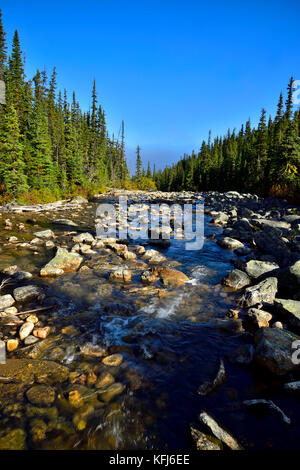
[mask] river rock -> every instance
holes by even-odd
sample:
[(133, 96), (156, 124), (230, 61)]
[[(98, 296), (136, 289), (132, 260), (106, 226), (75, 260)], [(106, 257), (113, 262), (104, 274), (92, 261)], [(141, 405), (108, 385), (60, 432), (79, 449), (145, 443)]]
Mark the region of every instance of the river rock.
[(26, 392), (26, 396), (30, 403), (34, 405), (43, 406), (48, 406), (52, 404), (54, 402), (55, 398), (55, 391), (51, 386), (47, 385), (36, 385), (32, 387)]
[(159, 264), (164, 262), (165, 260), (166, 262), (166, 257), (156, 250), (152, 249), (148, 249), (150, 250), (146, 250), (143, 256), (142, 255), (143, 259), (147, 260), (152, 264)]
[(298, 328), (300, 328), (300, 301), (293, 300), (287, 299), (280, 299), (276, 298), (274, 302), (274, 305), (278, 313), (282, 315), (282, 317), (286, 320), (289, 325), (294, 326)]
[(260, 282), (259, 284), (246, 288), (245, 291), (238, 300), (239, 305), (243, 307), (249, 307), (265, 302), (272, 304), (275, 298), (277, 292), (277, 288), (278, 282), (276, 277), (270, 277)]
[(161, 268), (157, 269), (157, 272), (163, 284), (163, 285), (167, 286), (171, 285), (172, 286), (179, 286), (184, 284), (189, 281), (189, 279), (185, 274), (178, 270), (170, 268), (164, 267), (165, 268)]
[(95, 388), (100, 389), (106, 388), (116, 381), (115, 380), (113, 376), (108, 372), (103, 372), (100, 376), (98, 380), (95, 384)]
[(157, 272), (152, 271), (150, 270), (146, 270), (148, 271), (144, 271), (141, 275), (141, 282), (145, 284), (148, 284), (156, 282), (158, 280), (158, 276)]
[(56, 219), (52, 221), (52, 224), (57, 225), (65, 226), (69, 226), (73, 227), (78, 225), (70, 219), (61, 218), (63, 219)]
[(108, 366), (115, 366), (115, 367), (120, 365), (121, 364), (123, 360), (123, 356), (120, 354), (114, 354), (106, 357), (102, 360), (103, 364), (107, 365)]
[(14, 297), (17, 302), (22, 302), (20, 303), (28, 302), (33, 300), (37, 300), (40, 302), (44, 300), (45, 296), (43, 289), (37, 286), (33, 285), (27, 285), (29, 286), (24, 286), (14, 289), (13, 294)]
[(299, 391), (300, 389), (300, 381), (293, 381), (295, 382), (291, 382), (284, 384), (284, 389), (288, 391)]
[(44, 277), (49, 276), (59, 276), (65, 273), (72, 272), (76, 271), (80, 266), (83, 260), (82, 256), (76, 253), (70, 253), (67, 249), (58, 247), (57, 251), (56, 256), (47, 264), (40, 270), (40, 276)]
[(268, 408), (273, 411), (274, 411), (279, 414), (283, 422), (284, 422), (289, 425), (291, 424), (291, 420), (272, 400), (260, 399), (254, 399), (252, 400), (246, 400), (242, 403), (247, 407), (251, 407), (249, 408), (258, 407), (264, 407)]
[(0, 450), (24, 450), (26, 446), (26, 434), (24, 430), (22, 429), (14, 429), (6, 434), (6, 435), (0, 438)]
[(71, 201), (73, 203), (80, 204), (84, 204), (88, 203), (88, 200), (83, 197), (79, 195), (79, 196), (74, 197)]
[(21, 327), (19, 331), (19, 336), (21, 340), (23, 340), (30, 335), (34, 328), (34, 324), (31, 322), (25, 322)]
[(94, 407), (91, 405), (87, 404), (82, 406), (74, 416), (73, 419), (73, 423), (75, 427), (78, 431), (83, 431), (86, 427), (88, 418), (94, 413)]
[(226, 249), (229, 249), (234, 250), (240, 248), (244, 248), (244, 244), (241, 242), (235, 239), (229, 237), (225, 237), (218, 240), (217, 243), (222, 247)]
[(15, 302), (14, 298), (9, 294), (4, 295), (0, 296), (0, 311), (4, 310), (12, 306)]
[(238, 269), (235, 269), (229, 273), (223, 280), (223, 284), (235, 290), (238, 290), (245, 287), (250, 285), (251, 284), (251, 280), (249, 276), (244, 272)]
[(235, 363), (248, 365), (252, 362), (254, 355), (254, 349), (253, 345), (249, 344), (245, 344), (247, 345), (242, 345), (237, 348), (229, 353), (228, 355), (228, 359), (229, 359), (231, 363)]
[(264, 227), (266, 228), (262, 231), (255, 232), (254, 237), (255, 243), (260, 250), (266, 253), (274, 256), (278, 262), (283, 262), (289, 259), (290, 252), (286, 244), (278, 234), (278, 232), (271, 227)]
[(255, 335), (254, 339), (256, 344), (254, 357), (257, 362), (277, 376), (284, 375), (300, 367), (292, 362), (292, 352), (293, 354), (292, 343), (295, 341), (300, 341), (300, 337), (288, 331), (275, 328), (260, 328)]
[(218, 370), (216, 375), (213, 381), (211, 382), (206, 382), (201, 385), (198, 389), (197, 393), (200, 395), (206, 395), (211, 392), (217, 387), (221, 385), (226, 379), (226, 375), (224, 363), (222, 359), (219, 362)]
[(6, 347), (8, 352), (11, 352), (17, 349), (19, 345), (19, 341), (18, 338), (7, 339)]
[(216, 420), (209, 415), (209, 414), (205, 412), (201, 412), (199, 416), (200, 422), (209, 428), (216, 438), (220, 440), (225, 444), (232, 450), (243, 450), (242, 446), (239, 443), (234, 437), (219, 424), (218, 424)]
[(42, 239), (46, 239), (48, 240), (55, 237), (55, 236), (52, 230), (48, 229), (50, 230), (47, 230), (36, 232), (33, 234), (37, 237)]
[(33, 331), (33, 335), (38, 338), (43, 339), (47, 338), (49, 335), (51, 331), (51, 328), (48, 326), (44, 326), (46, 327), (35, 328)]
[(95, 240), (92, 234), (87, 232), (86, 233), (82, 233), (78, 235), (73, 237), (73, 241), (76, 243), (80, 244), (83, 243), (91, 244), (95, 242)]
[(269, 313), (255, 308), (250, 308), (245, 318), (245, 324), (255, 329), (256, 329), (264, 327), (269, 327), (269, 322), (271, 321), (272, 317), (273, 316)]
[(29, 385), (36, 381), (42, 382), (46, 380), (49, 385), (66, 381), (69, 375), (69, 371), (67, 367), (61, 365), (56, 362), (43, 360), (21, 359), (7, 359), (5, 364), (0, 364), (0, 376), (5, 377), (11, 377), (18, 382)]
[(222, 448), (221, 444), (217, 442), (217, 440), (201, 432), (193, 426), (190, 426), (190, 429), (192, 438), (196, 445), (197, 450), (203, 451), (210, 450), (222, 450)]
[(275, 263), (263, 261), (255, 260), (251, 260), (246, 263), (245, 270), (247, 274), (251, 277), (255, 279), (268, 272), (274, 271), (274, 270), (279, 268), (279, 265)]
[(111, 385), (104, 391), (100, 393), (101, 400), (105, 401), (103, 402), (108, 402), (112, 400), (115, 396), (120, 394), (123, 393), (123, 392), (125, 388), (123, 384), (121, 383), (116, 382)]
[(32, 419), (34, 420), (30, 421), (30, 427), (29, 425), (31, 437), (34, 443), (45, 439), (46, 438), (47, 424), (41, 419)]
[(131, 271), (122, 267), (119, 268), (115, 270), (110, 273), (109, 279), (113, 281), (123, 282), (127, 282), (131, 281)]
[(103, 346), (91, 343), (87, 343), (82, 346), (81, 345), (80, 351), (84, 356), (97, 357), (102, 357), (106, 355), (107, 353), (107, 351), (105, 347)]

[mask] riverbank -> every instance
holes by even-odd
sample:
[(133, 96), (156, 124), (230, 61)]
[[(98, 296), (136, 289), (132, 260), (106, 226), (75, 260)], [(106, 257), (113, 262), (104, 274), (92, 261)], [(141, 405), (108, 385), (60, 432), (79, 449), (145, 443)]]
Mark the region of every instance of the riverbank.
[[(0, 366), (0, 397), (1, 403), (0, 448), (75, 448), (119, 449), (154, 448), (268, 448), (270, 439), (274, 448), (296, 448), (299, 437), (297, 403), (299, 366), (292, 361), (292, 342), (298, 340), (300, 316), (300, 210), (285, 201), (235, 193), (177, 193), (113, 191), (95, 197), (90, 201), (80, 198), (44, 205), (29, 206), (7, 205), (0, 208), (1, 220), (0, 236), (1, 240), (0, 267), (1, 271), (0, 322), (1, 341), (7, 355), (6, 364)], [(206, 217), (204, 249), (196, 253), (184, 251), (182, 240), (100, 240), (96, 238), (96, 208), (100, 201), (112, 202), (117, 211), (119, 195), (127, 195), (128, 200), (148, 207), (150, 203), (182, 204), (204, 203)], [(279, 440), (277, 430), (286, 432), (290, 439), (283, 444)]]

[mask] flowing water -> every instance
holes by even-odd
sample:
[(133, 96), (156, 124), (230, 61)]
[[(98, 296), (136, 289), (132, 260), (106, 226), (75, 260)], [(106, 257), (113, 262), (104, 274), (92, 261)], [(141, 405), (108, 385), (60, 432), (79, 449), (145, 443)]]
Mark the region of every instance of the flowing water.
[[(46, 449), (64, 448), (75, 449), (193, 449), (189, 428), (202, 410), (206, 410), (233, 433), (247, 449), (297, 448), (300, 436), (296, 425), (300, 415), (296, 398), (281, 394), (280, 381), (271, 377), (257, 366), (244, 366), (231, 363), (226, 357), (239, 346), (253, 342), (247, 333), (242, 334), (224, 328), (221, 321), (230, 308), (235, 308), (235, 293), (224, 290), (220, 281), (232, 268), (231, 260), (237, 257), (232, 251), (220, 248), (210, 236), (221, 231), (206, 219), (204, 248), (198, 251), (185, 251), (183, 241), (172, 241), (169, 248), (159, 250), (170, 260), (180, 263), (179, 267), (191, 280), (185, 286), (175, 289), (166, 289), (164, 296), (140, 292), (139, 271), (134, 271), (132, 282), (127, 285), (115, 284), (108, 280), (108, 272), (115, 262), (115, 255), (99, 255), (97, 268), (91, 256), (91, 271), (68, 274), (53, 280), (41, 280), (38, 276), (39, 269), (54, 255), (42, 247), (35, 255), (32, 251), (15, 249), (12, 245), (2, 245), (1, 268), (14, 264), (35, 275), (31, 283), (37, 283), (46, 289), (48, 304), (55, 303), (56, 307), (48, 314), (44, 315), (47, 324), (54, 325), (56, 329), (52, 344), (42, 353), (41, 358), (55, 360), (80, 373), (95, 371), (98, 376), (105, 369), (99, 358), (82, 357), (79, 347), (86, 343), (103, 345), (112, 353), (121, 353), (124, 358), (121, 366), (109, 368), (117, 383), (123, 384), (125, 390), (110, 401), (95, 408), (84, 430), (76, 430), (72, 424), (73, 413), (57, 399), (59, 418), (44, 440), (33, 442), (28, 439), (28, 447)], [(71, 235), (50, 223), (53, 218), (68, 217), (75, 221), (82, 231), (88, 229), (94, 231), (95, 204), (71, 214), (65, 213), (31, 215), (33, 222), (26, 215), (7, 216), (13, 221), (13, 232), (1, 231), (2, 240), (16, 234), (20, 240), (31, 241), (33, 232), (48, 227), (54, 230), (61, 244), (70, 245)], [(293, 426), (287, 427), (276, 414), (253, 415), (243, 405), (241, 401), (255, 398), (270, 398), (292, 417)], [(212, 381), (217, 370), (220, 357), (224, 359), (227, 377), (225, 383), (207, 396), (198, 395), (197, 390), (204, 381)], [(1, 431), (4, 426), (29, 428), (28, 419), (22, 415), (17, 424), (13, 416), (0, 420)], [(61, 327), (73, 324), (81, 334), (68, 338), (60, 333)], [(98, 392), (92, 384), (84, 384), (93, 397)], [(15, 228), (21, 221), (27, 229), (20, 232)], [(60, 395), (66, 395), (68, 388), (61, 384)]]

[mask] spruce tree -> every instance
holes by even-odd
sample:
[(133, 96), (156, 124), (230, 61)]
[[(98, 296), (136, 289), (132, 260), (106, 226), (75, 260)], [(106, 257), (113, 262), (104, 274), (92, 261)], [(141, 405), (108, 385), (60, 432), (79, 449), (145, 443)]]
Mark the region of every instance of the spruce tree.
[(6, 34), (3, 27), (2, 20), (2, 13), (0, 9), (0, 79), (3, 80), (4, 78), (5, 69), (7, 56), (7, 51), (6, 40), (5, 38)]

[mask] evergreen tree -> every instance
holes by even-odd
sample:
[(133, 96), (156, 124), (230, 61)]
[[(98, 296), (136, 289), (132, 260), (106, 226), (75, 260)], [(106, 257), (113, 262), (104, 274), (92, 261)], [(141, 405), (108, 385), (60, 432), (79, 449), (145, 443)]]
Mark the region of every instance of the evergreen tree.
[(24, 148), (22, 143), (17, 113), (12, 104), (9, 104), (6, 112), (4, 116), (1, 132), (1, 150), (0, 173), (1, 188), (3, 192), (11, 194), (15, 196), (27, 190), (26, 176), (24, 175), (25, 166), (23, 158), (23, 152)]

